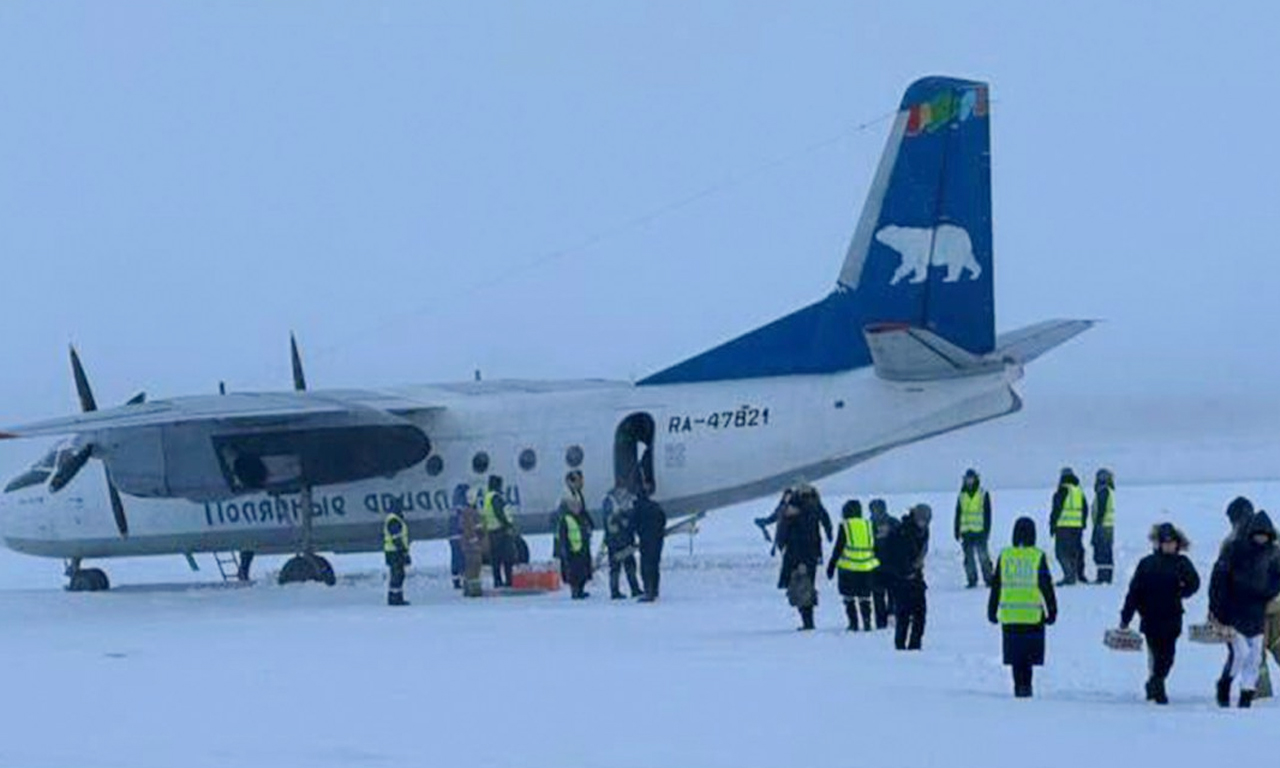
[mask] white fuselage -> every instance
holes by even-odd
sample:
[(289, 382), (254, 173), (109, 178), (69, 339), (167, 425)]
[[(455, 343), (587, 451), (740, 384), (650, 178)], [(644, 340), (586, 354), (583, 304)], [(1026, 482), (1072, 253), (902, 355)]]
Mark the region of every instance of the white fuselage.
[[(834, 374), (639, 387), (625, 382), (502, 382), (398, 388), (395, 395), (441, 407), (424, 413), (418, 423), (431, 441), (433, 458), (390, 477), (314, 489), (315, 543), (320, 551), (380, 550), (382, 513), (395, 498), (401, 499), (415, 540), (447, 536), (454, 487), (482, 482), (490, 474), (502, 475), (522, 533), (546, 533), (564, 490), (569, 454), (580, 448), (588, 504), (595, 510), (614, 483), (617, 455), (638, 450), (618, 438), (619, 425), (632, 414), (648, 414), (654, 427), (651, 443), (655, 498), (674, 516), (721, 507), (776, 493), (800, 477), (810, 481), (837, 472), (893, 447), (1015, 411), (1021, 405), (1011, 386), (1022, 370), (1014, 364), (997, 373), (917, 384), (882, 381), (870, 368)], [(242, 550), (289, 553), (297, 549), (300, 531), (296, 497), (246, 496), (218, 503), (124, 496), (131, 530), (127, 538), (116, 533), (103, 472), (86, 470), (55, 495), (44, 484), (0, 495), (0, 534), (9, 547), (29, 554), (68, 558)], [(489, 465), (478, 474), (472, 464), (482, 451)]]

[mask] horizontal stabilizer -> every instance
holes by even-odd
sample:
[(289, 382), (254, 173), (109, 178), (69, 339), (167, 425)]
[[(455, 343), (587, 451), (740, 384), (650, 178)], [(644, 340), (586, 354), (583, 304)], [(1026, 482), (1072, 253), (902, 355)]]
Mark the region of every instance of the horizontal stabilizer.
[(1001, 359), (974, 355), (927, 330), (900, 324), (882, 324), (866, 328), (864, 332), (877, 375), (883, 379), (893, 381), (922, 381), (963, 377), (996, 371), (1004, 367)]
[(1028, 363), (1054, 348), (1066, 342), (1092, 327), (1097, 322), (1092, 320), (1050, 320), (998, 335), (995, 356), (1022, 364)]

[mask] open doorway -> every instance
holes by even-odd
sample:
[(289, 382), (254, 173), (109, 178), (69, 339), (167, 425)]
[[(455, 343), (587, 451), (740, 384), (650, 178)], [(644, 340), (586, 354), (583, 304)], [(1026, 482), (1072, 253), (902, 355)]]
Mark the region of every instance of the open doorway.
[(638, 494), (646, 481), (656, 490), (656, 483), (653, 462), (653, 450), (655, 431), (655, 422), (650, 414), (640, 412), (631, 414), (621, 421), (615, 433), (614, 463), (615, 467), (615, 483), (620, 482), (634, 494)]

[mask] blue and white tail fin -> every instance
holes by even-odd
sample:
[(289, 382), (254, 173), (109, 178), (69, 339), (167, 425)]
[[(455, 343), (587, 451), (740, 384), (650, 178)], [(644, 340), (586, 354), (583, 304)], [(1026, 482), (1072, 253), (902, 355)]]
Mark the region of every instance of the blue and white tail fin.
[(643, 385), (836, 372), (873, 364), (864, 328), (891, 324), (922, 329), (976, 358), (995, 351), (990, 162), (990, 124), (988, 90), (985, 83), (942, 77), (928, 77), (915, 82), (905, 92), (834, 291), (822, 300), (645, 379)]

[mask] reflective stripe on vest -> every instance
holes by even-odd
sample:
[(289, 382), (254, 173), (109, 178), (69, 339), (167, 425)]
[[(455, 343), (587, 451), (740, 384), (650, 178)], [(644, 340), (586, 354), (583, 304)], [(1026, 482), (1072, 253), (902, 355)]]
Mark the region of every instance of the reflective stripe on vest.
[(874, 551), (874, 531), (869, 521), (859, 518), (851, 518), (844, 521), (845, 545), (837, 566), (842, 569), (857, 572), (866, 572), (874, 570), (880, 565)]
[(567, 536), (567, 541), (570, 552), (575, 553), (581, 552), (583, 548), (583, 538), (581, 526), (576, 518), (573, 514), (568, 514), (563, 517), (566, 526)]
[(1057, 524), (1057, 528), (1084, 528), (1084, 509), (1085, 499), (1083, 491), (1076, 485), (1068, 485)]
[[(399, 551), (407, 552), (409, 548), (409, 538), (408, 527), (403, 518), (394, 513), (389, 513), (384, 521), (384, 553), (391, 553)], [(396, 534), (391, 533), (392, 521), (400, 523), (400, 532)]]
[(964, 491), (960, 492), (960, 533), (983, 533), (985, 529), (985, 507), (986, 491), (979, 488), (976, 493), (970, 494)]
[(1114, 528), (1114, 496), (1115, 494), (1113, 489), (1107, 489), (1107, 500), (1105, 505), (1101, 523), (1102, 527), (1110, 528)]
[(1043, 596), (1039, 586), (1039, 574), (1044, 553), (1034, 547), (1011, 547), (1003, 550), (1000, 555), (1000, 577), (999, 620), (1001, 624), (1020, 625), (1035, 625), (1042, 621), (1044, 614)]
[(494, 499), (498, 494), (494, 491), (490, 490), (484, 494), (480, 512), (482, 525), (485, 532), (492, 532), (497, 530), (501, 527), (499, 523), (494, 505)]

